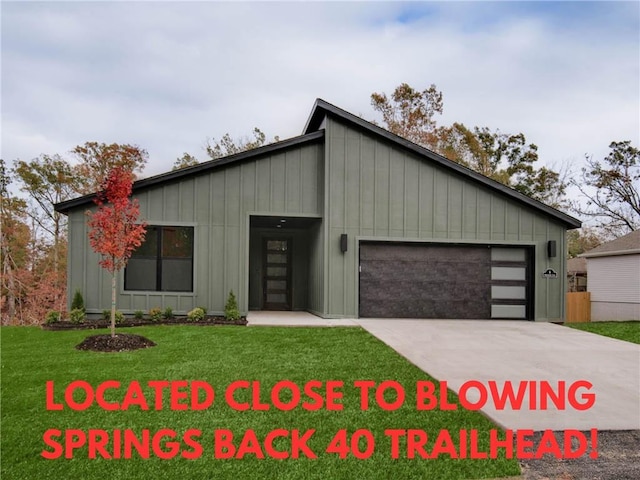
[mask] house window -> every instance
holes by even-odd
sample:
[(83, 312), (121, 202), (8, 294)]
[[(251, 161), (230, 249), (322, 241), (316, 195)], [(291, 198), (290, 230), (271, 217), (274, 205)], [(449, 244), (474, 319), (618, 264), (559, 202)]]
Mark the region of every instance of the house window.
[(125, 270), (125, 290), (188, 292), (193, 292), (193, 241), (194, 231), (193, 227), (155, 226), (147, 226), (147, 230), (144, 243), (133, 252)]

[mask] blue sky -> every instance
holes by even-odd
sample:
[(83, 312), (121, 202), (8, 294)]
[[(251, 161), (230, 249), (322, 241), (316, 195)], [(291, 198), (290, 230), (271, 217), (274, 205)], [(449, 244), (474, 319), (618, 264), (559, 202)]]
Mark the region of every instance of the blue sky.
[(205, 160), (203, 147), (206, 137), (247, 136), (256, 125), (270, 137), (299, 135), (317, 96), (370, 120), (377, 118), (370, 105), (371, 92), (390, 92), (402, 81), (422, 90), (434, 82), (444, 95), (443, 124), (457, 122), (523, 133), (540, 148), (541, 163), (557, 168), (571, 162), (576, 170), (587, 152), (601, 158), (612, 140), (632, 140), (637, 147), (640, 133), (640, 4), (636, 2), (454, 2), (367, 3), (65, 2), (1, 2), (2, 25), (2, 159), (32, 159), (41, 153), (66, 155), (75, 145), (89, 141), (135, 143), (151, 153), (146, 175), (165, 172), (184, 151)]

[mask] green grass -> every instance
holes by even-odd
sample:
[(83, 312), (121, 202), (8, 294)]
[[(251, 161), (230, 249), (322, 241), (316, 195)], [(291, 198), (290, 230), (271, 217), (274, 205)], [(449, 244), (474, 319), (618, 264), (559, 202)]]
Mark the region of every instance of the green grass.
[(622, 322), (613, 321), (609, 322), (575, 323), (565, 323), (566, 326), (593, 333), (605, 336), (638, 344), (640, 344), (640, 322), (636, 321), (626, 321)]
[[(99, 353), (74, 350), (74, 346), (91, 333), (84, 331), (53, 332), (24, 327), (5, 327), (1, 328), (1, 479), (20, 479), (218, 479), (343, 479), (494, 478), (519, 474), (518, 461), (501, 458), (492, 460), (451, 459), (445, 456), (437, 459), (391, 459), (389, 442), (383, 431), (390, 428), (426, 430), (434, 438), (441, 429), (448, 429), (455, 440), (460, 429), (478, 429), (481, 440), (480, 449), (487, 449), (489, 431), (497, 427), (480, 413), (467, 411), (416, 411), (414, 383), (429, 377), (372, 336), (359, 328), (266, 328), (158, 326), (126, 329), (154, 340), (158, 345), (153, 348), (125, 353)], [(166, 397), (161, 411), (142, 411), (136, 407), (123, 411), (105, 411), (95, 405), (83, 411), (46, 411), (45, 384), (49, 379), (56, 383), (55, 401), (63, 401), (63, 388), (74, 380), (84, 380), (95, 386), (106, 380), (116, 380), (125, 385), (134, 380), (145, 384), (151, 380), (203, 380), (214, 386), (216, 397), (213, 406), (205, 411), (171, 411)], [(51, 429), (103, 429), (110, 433), (117, 429), (150, 430), (154, 433), (163, 428), (173, 429), (181, 436), (188, 428), (200, 429), (203, 454), (197, 459), (140, 459), (135, 452), (132, 459), (88, 459), (88, 448), (77, 449), (72, 459), (47, 460), (41, 457), (42, 450), (50, 450), (43, 442), (44, 431)], [(285, 378), (302, 385), (311, 379), (344, 381), (344, 411), (307, 411), (300, 409), (288, 411), (233, 411), (224, 400), (224, 388), (237, 379), (259, 380), (263, 387), (261, 400), (268, 400), (268, 387)], [(278, 428), (317, 431), (307, 444), (318, 455), (317, 459), (259, 460), (250, 455), (241, 460), (220, 460), (213, 457), (213, 431), (227, 428), (234, 432), (236, 446), (244, 430), (253, 429), (259, 438)], [(407, 397), (402, 408), (387, 412), (375, 406), (364, 412), (360, 409), (358, 392), (351, 384), (358, 379), (396, 380), (406, 387)], [(369, 429), (376, 440), (374, 453), (369, 459), (341, 458), (323, 451), (339, 429)], [(109, 390), (108, 401), (122, 401), (123, 391)], [(284, 451), (291, 442), (282, 439), (274, 445)], [(152, 389), (144, 388), (145, 395), (153, 403)], [(449, 401), (457, 402), (455, 395), (449, 391)], [(111, 440), (106, 449), (112, 450)]]

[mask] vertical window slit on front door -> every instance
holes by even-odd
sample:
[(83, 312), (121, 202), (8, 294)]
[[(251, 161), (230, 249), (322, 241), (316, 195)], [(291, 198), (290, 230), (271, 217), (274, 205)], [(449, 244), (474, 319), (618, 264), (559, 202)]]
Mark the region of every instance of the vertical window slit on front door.
[(264, 240), (264, 309), (276, 309), (287, 310), (291, 309), (290, 295), (291, 261), (290, 263), (291, 251), (291, 242), (289, 238), (270, 238)]

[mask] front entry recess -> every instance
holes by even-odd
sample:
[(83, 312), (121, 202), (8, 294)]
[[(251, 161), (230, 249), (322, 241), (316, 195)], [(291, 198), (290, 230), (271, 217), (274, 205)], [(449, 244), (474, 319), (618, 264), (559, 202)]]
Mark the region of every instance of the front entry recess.
[(264, 266), (263, 291), (263, 308), (266, 310), (291, 310), (291, 238), (265, 238), (263, 246), (263, 262)]

